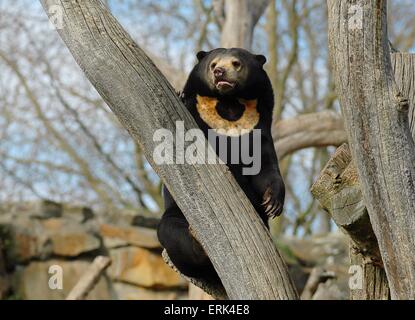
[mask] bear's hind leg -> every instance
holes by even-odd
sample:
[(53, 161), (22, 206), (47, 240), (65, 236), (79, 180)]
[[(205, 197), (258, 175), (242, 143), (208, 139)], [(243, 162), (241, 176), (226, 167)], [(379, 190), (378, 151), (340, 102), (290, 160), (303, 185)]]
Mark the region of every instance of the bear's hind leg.
[(171, 260), (178, 269), (185, 275), (191, 277), (216, 280), (219, 279), (214, 269), (212, 264), (199, 243), (192, 235), (188, 223), (180, 209), (175, 204), (165, 211), (158, 227), (158, 237), (160, 242), (167, 252)]

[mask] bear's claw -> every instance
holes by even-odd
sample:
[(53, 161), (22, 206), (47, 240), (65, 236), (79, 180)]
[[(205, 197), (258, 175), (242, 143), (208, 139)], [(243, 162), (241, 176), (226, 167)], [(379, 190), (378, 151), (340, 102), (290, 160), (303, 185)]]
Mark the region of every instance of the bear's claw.
[(271, 187), (270, 187), (266, 189), (263, 198), (262, 206), (265, 207), (265, 211), (266, 215), (270, 218), (274, 218), (277, 216), (281, 215), (283, 207), (283, 206), (279, 201), (276, 196), (273, 192)]

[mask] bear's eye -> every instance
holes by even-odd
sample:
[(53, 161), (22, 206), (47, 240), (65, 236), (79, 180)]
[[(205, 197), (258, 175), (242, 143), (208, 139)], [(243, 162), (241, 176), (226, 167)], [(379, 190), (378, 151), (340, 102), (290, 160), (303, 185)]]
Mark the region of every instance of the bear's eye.
[(210, 67), (211, 67), (212, 70), (216, 68), (215, 67), (217, 66), (217, 63), (213, 62)]
[(241, 63), (240, 62), (235, 60), (235, 61), (232, 62), (232, 65), (236, 68), (240, 68), (241, 67)]

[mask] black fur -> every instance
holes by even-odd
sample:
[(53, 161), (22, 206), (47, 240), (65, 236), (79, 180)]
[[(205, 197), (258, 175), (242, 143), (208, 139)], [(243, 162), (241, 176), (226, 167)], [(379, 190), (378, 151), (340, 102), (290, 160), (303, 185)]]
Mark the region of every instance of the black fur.
[[(261, 129), (261, 169), (258, 175), (252, 176), (242, 175), (243, 164), (227, 164), (234, 177), (253, 205), (264, 223), (268, 226), (269, 212), (266, 211), (268, 205), (273, 216), (281, 214), (285, 195), (285, 187), (279, 170), (277, 157), (274, 148), (271, 132), (272, 115), (274, 102), (272, 86), (263, 66), (266, 60), (264, 56), (252, 54), (246, 50), (233, 48), (235, 49), (216, 49), (210, 52), (199, 52), (197, 56), (199, 61), (190, 74), (181, 96), (185, 104), (206, 136), (209, 128), (199, 115), (196, 108), (196, 95), (214, 97), (219, 98), (218, 112), (222, 117), (232, 119), (232, 114), (227, 115), (226, 104), (238, 114), (239, 106), (238, 99), (242, 98), (248, 100), (257, 99), (257, 109), (260, 115), (260, 119), (255, 129)], [(178, 269), (185, 275), (202, 278), (217, 278), (217, 274), (201, 246), (194, 238), (189, 231), (189, 225), (167, 188), (164, 188), (165, 211), (158, 229), (158, 236), (161, 243)], [(237, 57), (248, 71), (247, 80), (242, 83), (238, 83), (230, 93), (223, 95), (208, 85), (207, 80), (210, 63), (218, 55), (228, 54)], [(268, 189), (269, 201), (264, 205), (264, 197)], [(228, 137), (227, 139), (239, 139), (239, 137)]]

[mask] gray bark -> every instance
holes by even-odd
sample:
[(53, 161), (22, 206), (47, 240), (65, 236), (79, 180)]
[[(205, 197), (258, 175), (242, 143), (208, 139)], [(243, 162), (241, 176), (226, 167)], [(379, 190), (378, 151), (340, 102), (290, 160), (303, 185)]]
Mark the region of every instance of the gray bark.
[(345, 121), (345, 126), (362, 188), (364, 201), (367, 207), (371, 223), (379, 245), (393, 299), (415, 299), (415, 167), (415, 152), (414, 143), (409, 129), (408, 114), (409, 103), (403, 99), (395, 83), (392, 70), (388, 44), (385, 0), (328, 0), (329, 22), (329, 51), (335, 77), (335, 81)]
[[(269, 234), (250, 203), (225, 165), (156, 165), (153, 158), (153, 151), (157, 145), (153, 140), (153, 134), (156, 129), (163, 128), (176, 134), (176, 121), (184, 121), (185, 130), (196, 127), (196, 123), (180, 101), (173, 89), (147, 56), (134, 42), (98, 0), (81, 1), (73, 0), (41, 0), (47, 13), (51, 5), (60, 5), (64, 7), (64, 28), (57, 31), (88, 78), (133, 138), (142, 148), (147, 159), (168, 187), (211, 260), (221, 279), (229, 297), (233, 299), (297, 299), (298, 295), (288, 274), (286, 266), (272, 242)], [(173, 141), (173, 150), (176, 150), (177, 141)]]
[[(259, 19), (265, 11), (270, 1), (270, 0), (227, 0), (223, 1), (216, 1), (215, 6), (215, 12), (225, 12), (225, 18), (223, 25), (221, 40), (221, 46), (225, 48), (237, 47), (251, 50), (253, 37), (254, 29)], [(224, 6), (224, 11), (219, 8), (221, 2)]]
[(410, 130), (412, 134), (413, 139), (415, 139), (415, 110), (414, 106), (415, 98), (415, 54), (405, 53), (401, 53), (399, 52), (391, 54), (392, 65), (394, 72), (394, 76), (396, 83), (402, 94), (402, 96), (407, 98), (409, 103), (409, 111), (408, 115)]

